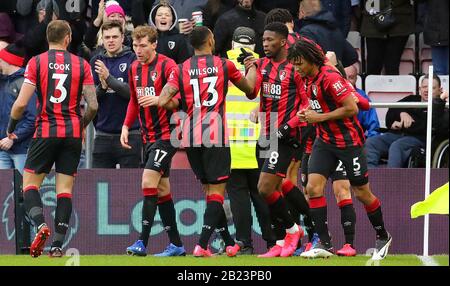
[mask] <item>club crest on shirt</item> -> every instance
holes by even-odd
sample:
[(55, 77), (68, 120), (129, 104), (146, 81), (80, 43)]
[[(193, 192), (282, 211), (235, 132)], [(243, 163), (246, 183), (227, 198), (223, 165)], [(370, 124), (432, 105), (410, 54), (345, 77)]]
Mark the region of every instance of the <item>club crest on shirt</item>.
[(168, 41), (168, 45), (169, 49), (173, 50), (175, 46), (175, 42), (173, 41)]
[(125, 71), (127, 67), (127, 63), (121, 63), (119, 66), (119, 68), (120, 72), (124, 72)]
[(281, 70), (283, 71), (280, 71), (279, 77), (281, 81), (284, 81), (286, 79), (287, 73), (285, 70)]
[(318, 90), (316, 85), (314, 83), (312, 86), (312, 92), (315, 97), (317, 97), (317, 92)]
[(152, 81), (155, 81), (158, 75), (159, 74), (155, 71), (151, 72), (151, 77)]

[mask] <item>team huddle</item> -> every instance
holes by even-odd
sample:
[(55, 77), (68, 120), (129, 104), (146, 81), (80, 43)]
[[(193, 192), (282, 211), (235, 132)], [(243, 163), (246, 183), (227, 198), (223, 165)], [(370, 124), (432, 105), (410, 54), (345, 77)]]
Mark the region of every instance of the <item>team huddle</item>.
[[(356, 116), (358, 109), (369, 109), (368, 101), (360, 96), (323, 52), (319, 46), (309, 39), (301, 37), (292, 40), (287, 27), (283, 23), (273, 22), (264, 26), (263, 45), (266, 57), (258, 59), (243, 48), (238, 60), (245, 68), (244, 74), (228, 59), (214, 56), (214, 34), (206, 26), (195, 27), (190, 36), (190, 43), (194, 49), (195, 55), (179, 65), (169, 58), (156, 52), (157, 30), (148, 26), (137, 26), (132, 33), (133, 49), (138, 59), (129, 66), (128, 75), (130, 98), (120, 138), (122, 148), (132, 149), (129, 139), (132, 126), (138, 118), (144, 147), (144, 167), (141, 184), (143, 197), (142, 218), (142, 230), (138, 239), (125, 250), (130, 255), (145, 256), (156, 211), (158, 210), (171, 242), (166, 250), (156, 256), (185, 256), (186, 252), (178, 232), (169, 179), (172, 159), (180, 145), (185, 148), (190, 165), (206, 196), (206, 205), (200, 237), (193, 251), (194, 257), (208, 257), (213, 255), (208, 246), (212, 233), (217, 231), (224, 241), (226, 255), (232, 257), (239, 254), (242, 247), (229, 234), (227, 217), (223, 207), (226, 184), (230, 177), (232, 158), (228, 139), (226, 99), (230, 82), (245, 94), (249, 101), (259, 97), (259, 116), (255, 119), (261, 126), (255, 157), (260, 171), (257, 188), (268, 208), (276, 243), (258, 257), (291, 257), (299, 248), (299, 244), (305, 233), (299, 223), (299, 214), (303, 215), (310, 242), (302, 250), (300, 256), (308, 258), (328, 257), (335, 254), (349, 256), (357, 255), (353, 248), (354, 223), (344, 247), (335, 253), (327, 225), (327, 205), (324, 193), (329, 176), (334, 181), (345, 181), (365, 208), (370, 222), (376, 232), (374, 260), (386, 258), (392, 237), (385, 228), (380, 202), (370, 190), (366, 157), (363, 150), (364, 132)], [(24, 84), (12, 109), (7, 137), (14, 138), (15, 127), (29, 101), (36, 91), (38, 112), (35, 132), (27, 158), (23, 180), (24, 209), (38, 230), (30, 249), (31, 257), (40, 257), (51, 231), (44, 219), (39, 189), (45, 176), (55, 163), (57, 200), (53, 239), (49, 256), (60, 257), (72, 210), (72, 190), (82, 145), (83, 129), (94, 119), (98, 106), (91, 68), (86, 61), (66, 51), (72, 37), (70, 27), (65, 21), (55, 20), (50, 23), (47, 30), (49, 51), (32, 58), (27, 66)], [(290, 168), (298, 161), (302, 161), (302, 192), (289, 177)], [(350, 194), (346, 194), (338, 203), (340, 208), (354, 214)], [(81, 114), (80, 102), (83, 97), (87, 103), (87, 109)]]

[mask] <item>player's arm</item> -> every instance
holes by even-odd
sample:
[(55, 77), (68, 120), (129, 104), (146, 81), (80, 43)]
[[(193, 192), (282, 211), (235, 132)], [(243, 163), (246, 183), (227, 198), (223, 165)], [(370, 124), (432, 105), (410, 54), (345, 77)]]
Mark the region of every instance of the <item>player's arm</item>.
[(179, 77), (180, 69), (183, 67), (180, 65), (175, 68), (172, 69), (168, 78), (168, 81), (163, 88), (159, 97), (158, 98), (158, 105), (159, 107), (163, 107), (169, 109), (169, 107), (173, 107), (170, 105), (175, 104), (175, 101), (172, 101), (173, 97), (179, 92)]
[(89, 124), (94, 118), (97, 112), (98, 108), (98, 104), (96, 94), (95, 86), (90, 84), (88, 85), (83, 85), (83, 90), (82, 92), (85, 100), (87, 104), (88, 105), (82, 118), (81, 121), (83, 128), (86, 128)]
[(361, 95), (357, 92), (353, 92), (352, 94), (354, 99), (357, 104), (358, 108), (359, 108), (362, 110), (366, 111), (370, 109), (370, 105), (369, 100)]
[(13, 133), (26, 108), (36, 89), (36, 86), (28, 82), (24, 82), (17, 98), (12, 107), (9, 121), (7, 131), (7, 136), (11, 139), (15, 139), (18, 137)]
[(242, 53), (239, 55), (238, 61), (242, 62), (246, 68), (247, 73), (245, 77), (240, 76), (240, 72), (231, 61), (227, 61), (228, 69), (229, 73), (229, 77), (233, 84), (246, 94), (247, 98), (252, 99), (256, 98), (258, 92), (255, 92), (255, 88), (257, 80), (257, 76), (256, 59), (249, 53), (243, 49), (241, 49)]

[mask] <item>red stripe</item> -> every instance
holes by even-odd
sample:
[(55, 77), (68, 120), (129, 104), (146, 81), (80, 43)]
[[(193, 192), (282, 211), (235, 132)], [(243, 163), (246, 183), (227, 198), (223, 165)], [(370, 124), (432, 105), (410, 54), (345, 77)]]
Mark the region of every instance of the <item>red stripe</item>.
[(72, 194), (68, 193), (59, 193), (61, 194), (57, 194), (57, 199), (62, 198), (68, 198), (72, 199)]
[(343, 200), (339, 202), (338, 203), (338, 207), (341, 208), (348, 205), (352, 205), (353, 204), (352, 199), (347, 199)]
[(208, 195), (206, 198), (207, 203), (213, 201), (218, 202), (222, 204), (224, 203), (224, 197), (222, 195), (216, 194), (211, 194), (213, 195)]
[(277, 172), (276, 175), (280, 177), (285, 178), (286, 176), (286, 174)]
[(169, 194), (161, 197), (158, 197), (157, 204), (161, 204), (172, 200), (172, 196), (170, 192)]
[(223, 176), (218, 178), (217, 179), (218, 182), (225, 180), (229, 178), (229, 176)]
[(367, 213), (371, 213), (377, 210), (381, 205), (380, 200), (379, 202), (378, 198), (375, 198), (373, 202), (368, 205), (366, 205), (364, 206), (366, 210)]
[[(53, 103), (53, 115), (57, 125), (52, 127), (56, 129), (56, 137), (61, 138), (66, 138), (66, 127), (65, 120), (62, 113), (63, 109), (62, 108), (64, 101), (69, 101), (71, 94), (71, 90), (66, 90), (68, 99), (67, 97), (62, 103)], [(50, 83), (55, 86), (53, 96), (57, 98), (61, 97), (62, 93), (61, 90), (57, 89), (56, 86), (63, 83), (60, 79), (49, 79)], [(57, 65), (64, 65), (65, 61), (64, 53), (58, 52), (54, 52), (55, 56), (55, 60)], [(57, 69), (54, 73), (57, 74), (64, 74), (64, 70)], [(67, 79), (64, 83), (64, 89), (67, 85)], [(73, 66), (70, 67), (73, 68)], [(53, 95), (48, 95), (51, 96)]]
[(280, 199), (281, 195), (281, 193), (277, 191), (275, 191), (267, 197), (265, 199), (267, 203), (267, 204), (271, 205), (278, 201)]
[(34, 170), (26, 168), (24, 168), (24, 171), (30, 173), (34, 174), (36, 172)]
[(40, 189), (36, 186), (31, 186), (33, 185), (29, 186), (28, 186), (23, 189), (23, 191), (24, 193), (28, 191), (33, 190), (37, 191)]
[[(85, 68), (85, 64), (87, 65), (84, 60), (80, 60), (77, 56), (71, 55), (72, 77), (70, 85), (70, 89), (69, 108), (71, 114), (70, 119), (72, 127), (72, 136), (76, 138), (81, 138), (81, 133), (80, 118), (77, 114), (79, 110), (79, 96), (82, 92), (79, 88), (80, 81), (82, 81), (80, 70), (81, 66), (80, 65), (80, 61), (84, 72), (88, 67)], [(87, 78), (88, 76), (85, 71), (84, 78)]]
[(328, 206), (326, 200), (324, 196), (320, 196), (322, 197), (312, 198), (310, 198), (309, 203), (310, 208), (320, 208)]
[(40, 73), (41, 71), (40, 80), (41, 89), (42, 101), (41, 121), (41, 125), (42, 131), (41, 138), (48, 138), (49, 136), (49, 131), (50, 133), (49, 126), (48, 115), (46, 111), (48, 102), (48, 97), (47, 90), (49, 78), (48, 77), (48, 52), (47, 52), (40, 57)]
[(283, 195), (285, 195), (286, 196), (289, 192), (293, 190), (295, 186), (290, 180), (285, 180), (282, 185), (282, 189)]
[(157, 196), (158, 192), (158, 189), (156, 188), (143, 188), (142, 191), (144, 196)]

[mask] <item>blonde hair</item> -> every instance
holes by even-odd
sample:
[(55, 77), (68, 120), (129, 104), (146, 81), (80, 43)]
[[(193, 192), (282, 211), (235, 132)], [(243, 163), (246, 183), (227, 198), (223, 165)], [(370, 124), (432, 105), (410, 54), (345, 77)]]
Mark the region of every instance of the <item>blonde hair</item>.
[(47, 39), (48, 43), (61, 43), (64, 39), (64, 37), (71, 34), (71, 30), (70, 26), (68, 22), (64, 20), (54, 20), (49, 23), (49, 24), (46, 31)]

